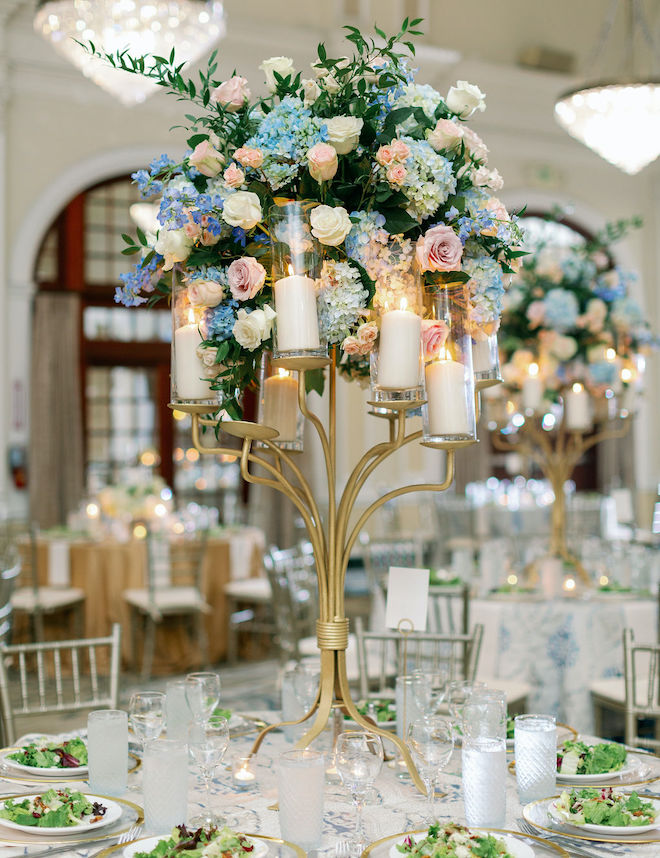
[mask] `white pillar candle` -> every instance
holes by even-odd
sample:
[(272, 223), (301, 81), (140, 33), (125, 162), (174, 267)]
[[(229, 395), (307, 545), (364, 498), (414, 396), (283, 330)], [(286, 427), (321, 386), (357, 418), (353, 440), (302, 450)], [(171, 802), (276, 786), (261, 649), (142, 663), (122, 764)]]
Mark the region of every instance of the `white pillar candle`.
[(564, 397), (564, 418), (566, 428), (571, 431), (586, 431), (591, 428), (592, 422), (589, 395), (581, 383), (574, 383), (571, 390), (565, 392)]
[(480, 340), (473, 340), (472, 347), (473, 369), (474, 373), (480, 373), (487, 372), (493, 369), (494, 363), (492, 359), (490, 338)]
[(428, 402), (429, 430), (431, 435), (472, 435), (466, 393), (463, 363), (447, 359), (442, 359), (426, 365), (425, 371), (426, 383), (426, 393)]
[(174, 367), (177, 396), (182, 399), (206, 399), (215, 397), (215, 393), (211, 388), (209, 380), (203, 377), (205, 368), (197, 353), (197, 349), (203, 340), (196, 322), (192, 322), (174, 330)]
[(387, 311), (382, 317), (378, 350), (378, 386), (387, 389), (407, 389), (416, 387), (419, 383), (421, 347), (421, 316), (405, 309)]
[(294, 377), (284, 370), (280, 370), (278, 374), (267, 378), (264, 383), (264, 401), (263, 424), (279, 431), (279, 435), (276, 441), (293, 441), (296, 437), (298, 410), (298, 382)]
[(522, 401), (523, 409), (534, 411), (540, 410), (543, 396), (543, 385), (538, 375), (539, 369), (537, 363), (530, 363), (528, 370), (528, 374), (523, 381), (522, 388)]
[(293, 274), (277, 281), (274, 287), (277, 339), (278, 351), (294, 351), (306, 349), (317, 349), (320, 345), (316, 297), (316, 285), (314, 280), (305, 276)]

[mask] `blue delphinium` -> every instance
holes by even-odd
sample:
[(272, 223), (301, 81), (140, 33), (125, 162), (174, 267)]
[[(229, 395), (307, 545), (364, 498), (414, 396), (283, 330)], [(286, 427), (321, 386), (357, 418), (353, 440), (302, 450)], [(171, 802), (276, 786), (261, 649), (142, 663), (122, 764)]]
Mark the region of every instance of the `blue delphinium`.
[(138, 306), (148, 301), (148, 297), (138, 293), (143, 292), (153, 292), (155, 282), (160, 274), (159, 269), (164, 260), (161, 255), (154, 253), (150, 261), (146, 264), (142, 260), (135, 265), (132, 271), (119, 274), (123, 286), (115, 289), (114, 299), (116, 303), (120, 303), (127, 307)]

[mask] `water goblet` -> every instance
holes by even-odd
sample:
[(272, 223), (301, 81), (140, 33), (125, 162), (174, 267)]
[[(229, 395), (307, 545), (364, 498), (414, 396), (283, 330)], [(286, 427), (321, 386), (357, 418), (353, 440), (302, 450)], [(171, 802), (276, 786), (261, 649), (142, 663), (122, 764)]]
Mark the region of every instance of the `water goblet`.
[(337, 737), (335, 756), (335, 766), (344, 786), (349, 788), (356, 810), (356, 826), (351, 851), (353, 855), (360, 855), (366, 846), (363, 830), (362, 815), (365, 795), (372, 786), (382, 766), (384, 754), (380, 737), (373, 733), (358, 731), (347, 731)]
[(220, 700), (220, 678), (218, 674), (211, 672), (194, 672), (186, 676), (186, 685), (185, 696), (194, 721), (208, 722)]
[(146, 742), (155, 740), (161, 735), (164, 725), (165, 694), (160, 692), (150, 692), (137, 692), (132, 695), (129, 702), (129, 717), (132, 729), (141, 746), (142, 752)]
[(422, 670), (417, 670), (412, 673), (412, 686), (413, 696), (418, 709), (424, 718), (439, 714), (439, 708), (445, 698), (449, 677), (448, 671), (429, 672)]
[(450, 716), (454, 724), (454, 730), (461, 737), (463, 715), (463, 707), (475, 691), (485, 691), (487, 687), (485, 683), (466, 680), (454, 680), (449, 683), (447, 687), (446, 699), (448, 706)]
[(217, 767), (221, 764), (229, 744), (229, 729), (227, 719), (218, 716), (212, 723), (202, 723), (198, 721), (190, 726), (188, 737), (188, 745), (190, 760), (199, 768), (205, 787), (205, 804), (202, 812), (191, 819), (189, 824), (195, 827), (206, 827), (213, 825), (220, 827), (229, 823), (227, 819), (211, 810), (211, 785)]
[(293, 678), (293, 687), (295, 695), (302, 708), (304, 713), (309, 712), (315, 702), (318, 693), (320, 676), (320, 668), (318, 663), (306, 663), (304, 662), (296, 666)]
[(454, 745), (454, 735), (452, 722), (440, 716), (432, 716), (411, 723), (408, 732), (408, 745), (411, 751), (413, 759), (419, 770), (427, 790), (427, 800), (428, 822), (435, 822), (435, 792), (438, 774), (445, 768), (451, 757)]

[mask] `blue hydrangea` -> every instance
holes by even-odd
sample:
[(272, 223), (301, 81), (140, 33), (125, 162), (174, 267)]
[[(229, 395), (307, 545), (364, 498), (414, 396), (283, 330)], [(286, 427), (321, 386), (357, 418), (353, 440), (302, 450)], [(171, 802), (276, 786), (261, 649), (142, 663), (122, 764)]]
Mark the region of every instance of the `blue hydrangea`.
[(132, 271), (118, 275), (123, 285), (115, 289), (114, 299), (116, 303), (120, 303), (127, 307), (138, 306), (146, 302), (149, 298), (139, 293), (144, 292), (148, 293), (153, 292), (155, 282), (160, 275), (160, 268), (164, 260), (161, 255), (154, 253), (150, 261), (146, 265), (143, 259), (135, 265)]
[(617, 367), (615, 363), (610, 361), (599, 361), (589, 365), (589, 372), (592, 382), (598, 386), (604, 386), (613, 384), (617, 371)]
[(349, 334), (360, 318), (360, 311), (365, 309), (369, 292), (364, 288), (358, 271), (351, 264), (327, 261), (324, 266), (318, 296), (319, 326), (322, 333), (330, 343), (341, 343)]
[(468, 285), (472, 307), (471, 318), (481, 323), (492, 322), (500, 316), (502, 308), (502, 299), (504, 295), (504, 286), (501, 267), (498, 262), (484, 253), (463, 259), (463, 269), (470, 277)]
[(206, 309), (204, 315), (204, 327), (207, 339), (213, 339), (221, 342), (232, 338), (232, 332), (236, 319), (238, 307), (238, 301), (231, 299), (224, 301), (215, 307)]
[[(426, 116), (430, 119), (434, 119), (436, 109), (442, 101), (440, 94), (435, 88), (427, 84), (422, 85), (409, 83), (400, 88), (399, 92), (392, 98), (392, 106), (394, 110), (404, 107), (422, 108)], [(416, 126), (417, 122), (414, 117), (410, 117), (397, 127), (405, 133)]]
[(556, 288), (548, 291), (544, 299), (545, 309), (544, 325), (561, 333), (565, 332), (575, 327), (579, 311), (579, 304), (576, 296), (572, 291), (562, 288)]
[(203, 280), (216, 282), (224, 286), (228, 285), (227, 269), (218, 267), (203, 265), (197, 268), (187, 268), (185, 272), (185, 279), (186, 283), (191, 283), (197, 280)]
[(627, 291), (630, 276), (620, 268), (617, 268), (600, 275), (593, 290), (596, 296), (609, 303), (624, 297)]
[(596, 273), (596, 268), (593, 262), (589, 259), (576, 253), (571, 253), (564, 256), (559, 260), (562, 271), (566, 278), (575, 282), (592, 280)]
[(306, 152), (316, 143), (328, 141), (327, 129), (322, 119), (312, 116), (311, 110), (305, 107), (300, 99), (295, 97), (287, 97), (261, 120), (258, 132), (245, 143), (246, 147), (260, 149), (265, 157), (260, 170), (273, 190), (281, 188), (296, 178), (302, 165), (306, 165)]
[(615, 301), (612, 307), (611, 314), (612, 319), (617, 326), (626, 329), (645, 325), (645, 317), (642, 308), (634, 298), (628, 296)]

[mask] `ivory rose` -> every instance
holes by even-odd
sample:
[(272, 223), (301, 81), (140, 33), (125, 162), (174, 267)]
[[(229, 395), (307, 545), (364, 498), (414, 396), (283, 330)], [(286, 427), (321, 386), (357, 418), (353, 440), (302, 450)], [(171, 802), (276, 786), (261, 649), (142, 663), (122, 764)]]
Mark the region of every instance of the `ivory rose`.
[(363, 119), (350, 116), (337, 116), (325, 120), (325, 124), (328, 132), (328, 141), (333, 147), (338, 154), (347, 154), (356, 148), (358, 144), (360, 135), (363, 125)]
[(407, 171), (404, 165), (399, 163), (393, 163), (388, 168), (386, 174), (386, 178), (391, 185), (399, 186), (403, 184), (407, 175)]
[(213, 178), (221, 171), (225, 161), (224, 156), (212, 146), (208, 140), (204, 140), (197, 144), (189, 157), (189, 163), (199, 171), (202, 175)]
[(311, 105), (317, 100), (321, 93), (320, 87), (318, 85), (315, 80), (309, 79), (303, 79), (301, 83), (303, 91), (303, 101), (305, 106), (307, 107)]
[(255, 297), (263, 287), (266, 275), (266, 269), (253, 257), (243, 257), (232, 262), (227, 270), (228, 281), (232, 297), (237, 300), (244, 301)]
[(463, 138), (465, 129), (452, 120), (444, 119), (439, 119), (435, 127), (428, 133), (427, 140), (434, 150), (439, 152), (445, 149), (452, 150), (457, 150)]
[(234, 152), (233, 158), (244, 167), (259, 168), (263, 163), (263, 153), (258, 148), (241, 147)]
[(313, 235), (323, 244), (329, 246), (337, 246), (341, 244), (351, 230), (352, 223), (346, 209), (342, 207), (333, 207), (325, 205), (320, 205), (311, 210), (310, 219)]
[(485, 144), (478, 134), (468, 126), (463, 126), (463, 141), (467, 150), (473, 158), (485, 164), (487, 163), (489, 151)]
[(362, 347), (358, 340), (355, 336), (348, 336), (342, 341), (341, 346), (342, 350), (347, 354), (352, 355), (362, 355)]
[(485, 110), (485, 96), (477, 86), (463, 80), (459, 80), (456, 85), (450, 88), (445, 100), (446, 104), (450, 111), (463, 119), (467, 119), (477, 110), (481, 111)]
[(309, 170), (311, 175), (317, 182), (328, 181), (333, 178), (337, 171), (338, 165), (337, 153), (333, 146), (325, 143), (317, 143), (307, 151), (307, 158)]
[(448, 333), (448, 325), (442, 320), (423, 319), (421, 325), (421, 336), (424, 359), (428, 361), (438, 357), (446, 341)]
[(359, 326), (356, 333), (357, 339), (362, 349), (362, 354), (367, 354), (371, 351), (378, 336), (378, 325), (374, 322), (368, 322)]
[(422, 271), (446, 271), (459, 270), (463, 251), (463, 244), (451, 227), (441, 224), (428, 230), (424, 235), (419, 237), (416, 246), (416, 257)]
[(530, 303), (526, 313), (531, 329), (537, 328), (538, 326), (542, 324), (545, 317), (546, 307), (544, 302), (540, 300), (537, 300)]
[(187, 288), (187, 292), (190, 304), (196, 307), (215, 307), (223, 300), (224, 292), (222, 285), (216, 281), (210, 280), (197, 279), (190, 282)]
[(232, 333), (241, 347), (253, 352), (261, 343), (271, 335), (272, 322), (276, 314), (267, 303), (262, 309), (256, 309), (249, 313), (244, 309), (238, 309), (237, 319), (233, 326)]
[(177, 262), (185, 261), (191, 252), (193, 241), (186, 233), (185, 228), (172, 230), (161, 229), (155, 245), (155, 251), (164, 257), (164, 261), (163, 270), (167, 271), (172, 269), (173, 265)]
[(498, 170), (489, 168), (485, 166), (481, 166), (472, 172), (472, 178), (475, 186), (488, 188), (495, 191), (499, 191), (503, 186), (503, 180), (501, 175)]
[(241, 186), (245, 179), (245, 173), (238, 167), (232, 163), (225, 171), (223, 175), (223, 179), (228, 186), (232, 188), (237, 188)]
[(295, 75), (295, 70), (292, 57), (276, 56), (263, 61), (263, 63), (258, 68), (264, 72), (267, 87), (271, 92), (275, 92), (277, 85), (274, 74), (275, 72), (283, 78), (290, 76)]
[(225, 200), (222, 215), (224, 221), (232, 226), (238, 226), (245, 230), (248, 230), (255, 226), (262, 218), (261, 204), (259, 198), (255, 193), (244, 191), (237, 191)]
[(585, 312), (578, 320), (578, 324), (586, 328), (593, 333), (598, 333), (602, 331), (608, 310), (605, 302), (598, 298), (593, 298), (588, 301)]
[(227, 111), (232, 113), (240, 110), (251, 97), (251, 93), (248, 87), (248, 82), (246, 78), (238, 75), (235, 75), (225, 81), (213, 90), (210, 96), (210, 101), (217, 103), (224, 107)]

